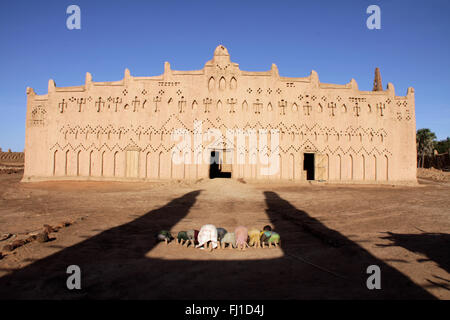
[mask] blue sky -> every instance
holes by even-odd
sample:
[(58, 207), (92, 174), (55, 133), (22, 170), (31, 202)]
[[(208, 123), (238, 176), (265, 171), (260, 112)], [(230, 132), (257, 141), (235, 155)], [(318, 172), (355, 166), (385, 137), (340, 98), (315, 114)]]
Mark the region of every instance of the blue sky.
[[(25, 130), (26, 87), (30, 86), (39, 94), (47, 93), (48, 79), (53, 78), (58, 86), (84, 85), (86, 71), (91, 72), (94, 81), (111, 81), (123, 79), (124, 68), (129, 68), (133, 76), (146, 76), (162, 74), (164, 61), (169, 61), (172, 68), (181, 70), (200, 69), (212, 56), (214, 48), (220, 43), (227, 47), (233, 61), (239, 63), (242, 70), (269, 70), (272, 62), (278, 65), (281, 76), (308, 76), (312, 69), (317, 71), (321, 82), (346, 84), (354, 77), (361, 90), (372, 90), (374, 67), (380, 67), (384, 88), (389, 81), (394, 84), (397, 95), (405, 95), (409, 86), (415, 87), (417, 128), (431, 128), (440, 140), (450, 136), (450, 15), (450, 0), (415, 1), (399, 0), (288, 1), (220, 0), (122, 0), (24, 1), (0, 1), (0, 71), (0, 148), (23, 151)], [(66, 9), (71, 3), (81, 7), (81, 30), (67, 30), (66, 25)], [(366, 28), (367, 8), (371, 3), (381, 7), (381, 30), (370, 30)]]

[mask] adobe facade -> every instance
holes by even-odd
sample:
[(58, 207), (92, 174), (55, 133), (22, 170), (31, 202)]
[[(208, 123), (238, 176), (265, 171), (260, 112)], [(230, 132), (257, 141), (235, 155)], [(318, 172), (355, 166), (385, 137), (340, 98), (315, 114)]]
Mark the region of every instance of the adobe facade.
[[(32, 88), (27, 88), (27, 103), (24, 181), (69, 179), (67, 180), (122, 180), (197, 179), (210, 177), (212, 171), (229, 174), (232, 178), (305, 181), (312, 180), (345, 183), (416, 183), (415, 104), (413, 88), (408, 88), (406, 96), (397, 96), (391, 82), (384, 91), (378, 75), (373, 91), (360, 91), (355, 79), (344, 85), (321, 83), (315, 70), (307, 77), (297, 78), (281, 77), (274, 63), (269, 71), (253, 72), (240, 70), (238, 64), (232, 62), (226, 47), (218, 46), (202, 70), (188, 71), (174, 71), (166, 61), (163, 75), (148, 77), (134, 77), (126, 69), (123, 80), (112, 82), (94, 82), (88, 72), (84, 85), (73, 87), (56, 87), (55, 82), (50, 79), (47, 94), (38, 96)], [(203, 136), (200, 143), (195, 143), (195, 134), (199, 132), (199, 122), (203, 133), (211, 129), (220, 130), (225, 138), (227, 130), (256, 131), (258, 143), (263, 130), (269, 130), (267, 141), (272, 141), (276, 135), (279, 143), (275, 151), (270, 144), (262, 150), (251, 147), (248, 138), (240, 146), (235, 139), (224, 139), (222, 144), (212, 143)], [(173, 162), (174, 150), (178, 143), (171, 135), (179, 129), (192, 134), (192, 141), (181, 151), (184, 163)], [(274, 172), (262, 174), (261, 168), (267, 165), (260, 160), (259, 152), (270, 156), (275, 153), (279, 164)], [(219, 156), (220, 164), (214, 168), (205, 159)]]

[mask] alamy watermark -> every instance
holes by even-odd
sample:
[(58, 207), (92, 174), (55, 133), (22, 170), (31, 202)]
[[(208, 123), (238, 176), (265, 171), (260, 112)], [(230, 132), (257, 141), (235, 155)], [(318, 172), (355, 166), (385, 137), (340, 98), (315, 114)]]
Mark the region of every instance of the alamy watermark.
[[(77, 30), (81, 29), (81, 8), (77, 5), (69, 5), (66, 10), (66, 14), (69, 14), (66, 21), (66, 25), (69, 30), (77, 29)], [(381, 8), (377, 5), (371, 5), (366, 9), (366, 13), (371, 15), (366, 19), (366, 25), (369, 30), (377, 29), (377, 30), (381, 29)]]
[(371, 15), (366, 19), (366, 25), (369, 30), (372, 30), (377, 29), (377, 30), (381, 29), (381, 10), (379, 6), (377, 5), (371, 5), (367, 8), (366, 13)]
[(80, 290), (81, 288), (81, 270), (79, 266), (77, 265), (71, 265), (67, 268), (66, 273), (71, 275), (66, 279), (66, 285), (69, 290), (71, 290), (75, 289)]
[(369, 290), (377, 289), (381, 289), (381, 271), (379, 266), (377, 265), (371, 265), (367, 267), (366, 273), (371, 275), (367, 278), (366, 285)]
[(69, 30), (80, 29), (81, 29), (81, 10), (79, 6), (77, 5), (71, 5), (67, 7), (66, 12), (66, 13), (71, 15), (69, 16), (68, 16), (66, 21), (66, 25)]

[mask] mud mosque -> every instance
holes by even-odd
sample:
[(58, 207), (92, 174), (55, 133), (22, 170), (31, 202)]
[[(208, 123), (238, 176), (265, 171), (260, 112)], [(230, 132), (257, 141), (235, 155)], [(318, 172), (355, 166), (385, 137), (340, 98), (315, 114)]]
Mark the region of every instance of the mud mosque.
[[(172, 70), (169, 63), (165, 62), (163, 75), (147, 77), (133, 77), (126, 68), (123, 80), (110, 82), (93, 82), (91, 74), (87, 73), (84, 85), (71, 87), (56, 87), (54, 80), (49, 80), (47, 95), (37, 95), (32, 88), (27, 88), (27, 101), (24, 181), (51, 180), (130, 180), (186, 179), (191, 180), (220, 176), (232, 178), (305, 181), (310, 180), (349, 183), (410, 183), (416, 181), (415, 105), (414, 88), (408, 88), (406, 96), (396, 96), (392, 82), (383, 90), (379, 69), (375, 73), (374, 87), (372, 91), (360, 91), (354, 78), (347, 85), (321, 83), (316, 72), (312, 71), (308, 77), (293, 78), (280, 76), (275, 63), (268, 72), (242, 71), (238, 64), (231, 61), (227, 49), (220, 44), (202, 70), (186, 71)], [(171, 139), (174, 130), (184, 129), (194, 134), (196, 122), (201, 122), (203, 132), (215, 127), (225, 134), (228, 129), (253, 130), (276, 130), (280, 133), (278, 150), (249, 148), (248, 142), (238, 145), (229, 139), (220, 144), (201, 142), (183, 150), (184, 163), (174, 163), (172, 150), (178, 142)], [(276, 151), (279, 162), (277, 170), (269, 175), (262, 175), (258, 152), (271, 153)], [(196, 161), (206, 156), (219, 160), (215, 163)]]

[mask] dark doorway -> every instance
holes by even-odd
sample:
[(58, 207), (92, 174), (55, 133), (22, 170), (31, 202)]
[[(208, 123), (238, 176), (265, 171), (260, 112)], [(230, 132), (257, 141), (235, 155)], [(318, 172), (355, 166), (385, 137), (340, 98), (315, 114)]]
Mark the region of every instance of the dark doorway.
[(304, 156), (304, 165), (303, 169), (306, 170), (307, 174), (307, 180), (313, 180), (315, 179), (315, 175), (314, 168), (315, 170), (314, 163), (314, 154), (312, 153), (305, 153)]
[(210, 161), (210, 168), (209, 175), (210, 179), (219, 178), (231, 178), (231, 172), (223, 172), (222, 169), (222, 164), (220, 154), (220, 152), (216, 150), (211, 152)]

